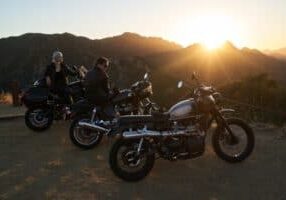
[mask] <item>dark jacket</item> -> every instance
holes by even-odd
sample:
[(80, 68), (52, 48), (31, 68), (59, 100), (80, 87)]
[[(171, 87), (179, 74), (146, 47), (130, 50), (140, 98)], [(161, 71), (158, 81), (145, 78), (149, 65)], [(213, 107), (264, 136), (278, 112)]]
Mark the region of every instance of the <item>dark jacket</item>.
[(104, 71), (97, 67), (95, 67), (86, 74), (84, 83), (86, 90), (86, 94), (88, 101), (96, 105), (103, 105), (108, 103), (109, 97), (109, 85), (108, 81), (109, 79), (108, 75)]
[(67, 84), (67, 75), (74, 76), (78, 73), (68, 67), (67, 65), (63, 64), (61, 64), (61, 69), (60, 73), (58, 73), (56, 72), (56, 68), (54, 62), (46, 67), (45, 76), (46, 77), (50, 77), (51, 81), (51, 88), (58, 88), (65, 87)]

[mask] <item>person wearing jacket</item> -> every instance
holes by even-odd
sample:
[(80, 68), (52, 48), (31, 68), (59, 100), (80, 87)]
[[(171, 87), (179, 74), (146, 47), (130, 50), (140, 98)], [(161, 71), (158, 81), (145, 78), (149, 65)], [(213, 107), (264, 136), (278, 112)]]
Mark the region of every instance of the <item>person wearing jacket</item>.
[(103, 110), (106, 117), (111, 118), (115, 117), (115, 112), (113, 107), (110, 103), (111, 99), (118, 93), (110, 90), (109, 81), (109, 77), (107, 73), (107, 72), (109, 65), (109, 61), (108, 59), (104, 57), (100, 57), (96, 62), (94, 67), (86, 74), (84, 83), (86, 91), (86, 95), (88, 102), (94, 105), (99, 107)]
[(104, 57), (100, 57), (96, 62), (95, 66), (86, 74), (84, 83), (86, 91), (86, 95), (89, 102), (96, 105), (102, 105), (107, 103), (109, 99), (110, 95), (109, 82), (109, 78), (107, 72), (107, 70), (109, 66), (109, 61), (108, 59)]
[(63, 99), (65, 104), (70, 105), (72, 102), (69, 90), (67, 86), (67, 77), (69, 76), (73, 76), (77, 75), (77, 72), (72, 70), (68, 66), (64, 64), (63, 56), (62, 52), (58, 51), (55, 51), (52, 55), (52, 63), (46, 67), (45, 76), (47, 86), (49, 87), (52, 92), (56, 94)]

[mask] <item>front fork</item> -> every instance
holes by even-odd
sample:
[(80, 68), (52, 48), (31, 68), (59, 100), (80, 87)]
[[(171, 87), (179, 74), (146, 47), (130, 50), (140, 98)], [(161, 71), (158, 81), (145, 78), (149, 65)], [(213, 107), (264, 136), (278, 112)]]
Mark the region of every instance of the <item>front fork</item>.
[(96, 119), (96, 117), (97, 111), (95, 106), (92, 112), (91, 119), (91, 123), (94, 123)]
[(220, 111), (217, 109), (215, 109), (213, 115), (214, 113), (214, 116), (218, 125), (218, 127), (222, 127), (223, 130), (225, 128), (228, 134), (227, 134), (229, 137), (229, 143), (234, 145), (238, 143), (239, 142), (237, 137), (235, 136), (233, 132), (229, 126), (227, 122)]
[(136, 153), (137, 156), (141, 155), (140, 154), (141, 148), (142, 150), (142, 145), (144, 140), (143, 136), (140, 140)]

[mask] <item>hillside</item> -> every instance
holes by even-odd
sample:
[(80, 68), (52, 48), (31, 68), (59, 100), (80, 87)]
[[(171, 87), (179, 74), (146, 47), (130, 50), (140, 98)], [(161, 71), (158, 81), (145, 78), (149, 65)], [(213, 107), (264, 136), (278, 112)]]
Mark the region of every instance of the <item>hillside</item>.
[(12, 80), (19, 80), (23, 87), (31, 83), (42, 75), (46, 65), (50, 62), (50, 58), (51, 54), (55, 49), (59, 49), (64, 52), (66, 63), (72, 65), (84, 65), (88, 67), (92, 66), (97, 57), (103, 55), (111, 58), (111, 75), (112, 81), (120, 87), (126, 87), (136, 80), (140, 79), (147, 69), (152, 73), (152, 80), (154, 84), (155, 97), (164, 99), (173, 93), (176, 87), (176, 82), (181, 79), (185, 79), (189, 78), (192, 71), (197, 71), (203, 80), (216, 85), (224, 85), (251, 75), (267, 73), (271, 76), (269, 77), (284, 83), (286, 79), (286, 62), (266, 55), (257, 50), (245, 48), (241, 49), (236, 48), (232, 43), (226, 42), (224, 46), (215, 51), (207, 51), (204, 47), (199, 44), (194, 44), (188, 47), (184, 48), (176, 44), (159, 38), (149, 37), (145, 37), (132, 33), (125, 33), (118, 36), (97, 40), (93, 40), (83, 37), (78, 37), (68, 33), (51, 35), (43, 34), (27, 34), (17, 37), (13, 37), (0, 39), (0, 57), (1, 61), (0, 68), (0, 88), (8, 89), (8, 83)]
[(158, 101), (163, 101), (168, 104), (172, 102), (169, 97), (178, 98), (181, 94), (176, 88), (176, 82), (181, 79), (188, 80), (192, 72), (197, 71), (201, 79), (209, 84), (213, 84), (216, 86), (220, 86), (230, 84), (235, 81), (238, 81), (250, 76), (254, 76), (263, 73), (269, 74), (269, 77), (279, 82), (285, 83), (286, 79), (286, 62), (266, 55), (256, 50), (246, 48), (240, 49), (237, 48), (228, 41), (224, 46), (217, 50), (212, 52), (207, 51), (204, 47), (199, 44), (195, 44), (183, 49), (153, 55), (144, 57), (144, 60), (153, 72), (153, 82), (155, 86), (158, 85), (161, 87), (154, 87), (155, 93), (161, 93), (158, 97)]
[[(137, 34), (129, 33), (125, 33), (115, 37), (98, 40), (93, 40), (83, 37), (78, 37), (68, 33), (51, 35), (43, 34), (27, 34), (17, 37), (12, 37), (0, 39), (0, 57), (1, 61), (0, 68), (0, 74), (3, 74), (0, 78), (0, 88), (7, 88), (8, 82), (15, 79), (20, 81), (21, 85), (25, 85), (35, 80), (42, 75), (46, 65), (50, 62), (52, 52), (56, 49), (63, 51), (66, 63), (72, 65), (80, 65), (91, 66), (98, 57), (103, 55), (112, 58), (113, 64), (117, 66), (113, 69), (116, 71), (120, 70), (131, 64), (141, 67), (140, 60), (135, 62), (133, 57), (143, 56), (151, 54), (173, 50), (180, 49), (181, 47), (175, 43), (169, 42), (159, 38), (154, 38), (144, 37)], [(130, 71), (132, 74), (132, 69)]]
[[(246, 48), (240, 49), (237, 48), (228, 41), (224, 46), (212, 52), (208, 51), (199, 44), (195, 44), (180, 50), (169, 52), (148, 56), (144, 59), (148, 62), (148, 65), (156, 67), (158, 70), (162, 70), (171, 75), (185, 74), (187, 72), (198, 71), (203, 76), (205, 80), (215, 82), (220, 82), (220, 80), (229, 81), (238, 80), (249, 75), (259, 74), (263, 72), (269, 73), (273, 78), (280, 81), (285, 80), (286, 70), (286, 62), (268, 56), (256, 50)], [(175, 73), (170, 73), (170, 71), (177, 72)]]

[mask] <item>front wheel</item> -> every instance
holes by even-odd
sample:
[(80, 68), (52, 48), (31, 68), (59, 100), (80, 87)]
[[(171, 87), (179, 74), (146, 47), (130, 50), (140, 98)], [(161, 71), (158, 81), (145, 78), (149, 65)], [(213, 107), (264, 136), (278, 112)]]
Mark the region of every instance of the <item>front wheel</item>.
[(255, 145), (255, 141), (254, 134), (251, 127), (247, 123), (240, 119), (236, 118), (229, 118), (225, 119), (234, 136), (234, 139), (223, 126), (220, 126), (216, 129), (212, 138), (212, 142), (214, 149), (215, 153), (222, 159), (228, 162), (234, 163), (243, 161), (251, 154), (253, 150)]
[(155, 157), (154, 153), (148, 152), (148, 148), (146, 144), (143, 143), (141, 150), (138, 154), (137, 150), (141, 139), (128, 139), (130, 140), (118, 139), (114, 144), (110, 152), (109, 159), (109, 163), (111, 168), (115, 175), (122, 179), (126, 181), (138, 181), (142, 179), (147, 176), (153, 167), (155, 161)]
[(53, 114), (51, 109), (42, 107), (44, 108), (38, 107), (40, 108), (30, 108), (26, 111), (25, 116), (25, 123), (27, 127), (34, 131), (40, 132), (43, 131), (47, 130), (52, 125), (53, 119)]
[(73, 143), (74, 144), (79, 147), (83, 149), (89, 149), (93, 148), (98, 145), (101, 141), (103, 136), (103, 133), (80, 127), (78, 123), (81, 121), (90, 122), (90, 119), (86, 117), (82, 116), (84, 117), (79, 117), (73, 120), (71, 124), (69, 132), (70, 134), (70, 138)]

